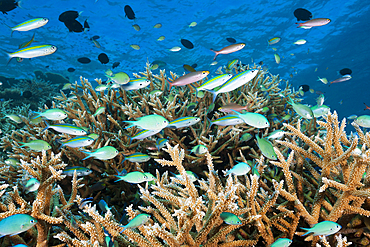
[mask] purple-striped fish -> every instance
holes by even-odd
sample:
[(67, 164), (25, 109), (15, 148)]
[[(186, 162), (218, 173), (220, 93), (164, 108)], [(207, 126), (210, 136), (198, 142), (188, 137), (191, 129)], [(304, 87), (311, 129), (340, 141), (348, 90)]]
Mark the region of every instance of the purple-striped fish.
[(198, 81), (201, 80), (206, 77), (209, 73), (209, 71), (197, 71), (195, 72), (191, 72), (185, 75), (178, 78), (171, 82), (169, 80), (168, 82), (170, 86), (169, 89), (170, 92), (172, 87), (173, 86), (182, 86), (190, 84)]
[(330, 23), (331, 20), (327, 18), (318, 18), (310, 20), (309, 20), (303, 23), (295, 23), (298, 24), (297, 28), (300, 28), (309, 29), (313, 27), (326, 25), (326, 24)]
[(237, 44), (233, 44), (225, 47), (218, 51), (211, 49), (209, 49), (215, 53), (214, 59), (212, 60), (215, 60), (218, 55), (221, 54), (229, 54), (240, 50), (244, 48), (246, 44), (244, 43), (239, 43)]

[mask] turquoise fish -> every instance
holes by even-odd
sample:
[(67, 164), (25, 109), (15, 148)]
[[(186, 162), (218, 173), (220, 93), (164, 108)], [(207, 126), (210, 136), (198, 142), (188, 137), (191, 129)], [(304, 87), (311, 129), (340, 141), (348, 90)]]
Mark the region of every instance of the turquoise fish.
[[(186, 171), (187, 176), (191, 182), (195, 182), (198, 178), (198, 177), (194, 172), (190, 171)], [(180, 180), (183, 180), (183, 178), (181, 174), (174, 174), (175, 177)]]
[(243, 113), (243, 114), (238, 112), (234, 110), (232, 110), (233, 112), (237, 114), (237, 116), (243, 120), (246, 124), (252, 126), (256, 128), (266, 128), (270, 126), (270, 125), (267, 118), (261, 114), (250, 112)]
[(134, 184), (138, 184), (144, 182), (151, 181), (152, 178), (149, 178), (145, 173), (137, 171), (133, 171), (135, 172), (131, 172), (124, 175), (114, 175), (119, 179), (114, 182), (117, 182), (123, 180), (123, 181)]
[(132, 136), (125, 135), (129, 138), (130, 142), (129, 142), (131, 145), (132, 140), (141, 140), (156, 134), (160, 132), (163, 129), (153, 130), (147, 130), (145, 129), (138, 132), (138, 133), (131, 137)]
[(37, 220), (31, 216), (27, 214), (14, 214), (16, 215), (12, 215), (5, 218), (0, 221), (0, 238), (7, 235), (13, 236), (26, 231), (33, 227), (37, 222)]
[(161, 150), (165, 145), (168, 141), (168, 139), (162, 138), (158, 138), (156, 141), (156, 146), (158, 150)]
[(363, 115), (359, 116), (353, 121), (357, 124), (362, 127), (366, 128), (370, 128), (370, 115)]
[(112, 159), (118, 155), (119, 153), (117, 149), (111, 146), (106, 146), (101, 148), (94, 150), (96, 151), (89, 152), (91, 151), (81, 151), (84, 153), (89, 155), (81, 160), (85, 160), (91, 157), (93, 157), (96, 159), (103, 160), (107, 160)]
[(308, 119), (310, 119), (314, 118), (314, 115), (310, 107), (307, 106), (299, 103), (295, 103), (289, 96), (290, 101), (289, 104), (292, 105), (293, 109), (297, 114), (303, 118)]
[(271, 247), (287, 247), (291, 245), (292, 241), (291, 239), (285, 238), (281, 238), (277, 239), (274, 243), (269, 246)]
[(166, 127), (169, 123), (167, 119), (160, 115), (152, 114), (153, 115), (149, 115), (138, 118), (138, 120), (136, 121), (123, 121), (123, 122), (131, 124), (124, 129), (130, 128), (134, 126), (147, 130), (161, 130)]
[(301, 236), (304, 236), (310, 234), (308, 233), (313, 233), (313, 236), (321, 236), (319, 235), (328, 236), (336, 233), (341, 229), (341, 225), (338, 224), (338, 223), (330, 221), (323, 221), (321, 222), (316, 224), (311, 228), (300, 228), (307, 231), (306, 233)]
[(192, 148), (190, 153), (195, 153), (193, 154), (200, 155), (206, 153), (208, 149), (205, 145), (199, 144)]
[(251, 168), (248, 164), (244, 162), (240, 162), (232, 167), (231, 169), (226, 172), (225, 176), (229, 176), (227, 175), (231, 174), (238, 176), (245, 175), (251, 170)]
[(330, 110), (330, 108), (328, 106), (324, 105), (317, 105), (312, 107), (311, 108), (311, 109), (313, 113), (314, 117), (317, 117), (315, 118), (321, 117), (328, 114)]
[(120, 233), (121, 233), (127, 229), (128, 228), (135, 228), (144, 224), (150, 219), (150, 215), (148, 214), (142, 213), (133, 218), (127, 225), (121, 227), (123, 227), (123, 228)]
[(106, 108), (104, 107), (99, 107), (95, 112), (93, 115), (94, 116), (100, 115), (100, 114), (104, 113)]
[(220, 215), (221, 219), (227, 224), (232, 225), (241, 225), (242, 223), (241, 221), (235, 214), (227, 212), (222, 212)]
[(27, 192), (25, 193), (33, 192), (37, 190), (38, 190), (39, 186), (40, 186), (40, 182), (35, 178), (30, 178), (32, 179), (29, 179), (26, 183), (24, 187), (24, 190)]

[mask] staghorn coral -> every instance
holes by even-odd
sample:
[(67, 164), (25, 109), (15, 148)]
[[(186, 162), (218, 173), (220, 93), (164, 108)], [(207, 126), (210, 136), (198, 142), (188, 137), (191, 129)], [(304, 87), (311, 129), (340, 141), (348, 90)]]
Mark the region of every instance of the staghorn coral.
[[(370, 144), (370, 135), (364, 133), (356, 126), (360, 139), (349, 139), (344, 132), (345, 121), (339, 124), (336, 114), (329, 114), (324, 121), (297, 121), (297, 117), (290, 119), (287, 125), (273, 119), (291, 112), (291, 108), (285, 104), (287, 94), (297, 95), (287, 82), (284, 89), (279, 89), (282, 83), (278, 76), (273, 76), (261, 71), (256, 79), (236, 92), (226, 93), (219, 96), (216, 105), (231, 102), (247, 105), (252, 112), (261, 112), (262, 107), (269, 105), (272, 117), (268, 112), (271, 127), (264, 131), (265, 135), (275, 129), (285, 128), (289, 131), (285, 140), (275, 142), (278, 161), (267, 162), (253, 142), (240, 143), (239, 136), (245, 133), (256, 133), (256, 129), (244, 125), (208, 128), (206, 117), (217, 117), (222, 115), (215, 112), (207, 114), (207, 110), (211, 107), (212, 99), (208, 93), (201, 99), (197, 99), (193, 87), (183, 87), (174, 89), (175, 94), (163, 91), (161, 95), (153, 96), (145, 89), (132, 92), (109, 90), (105, 92), (96, 92), (90, 82), (83, 78), (72, 87), (72, 98), (63, 93), (55, 98), (60, 103), (53, 103), (51, 107), (64, 109), (69, 116), (65, 121), (88, 129), (90, 133), (97, 133), (99, 137), (88, 149), (94, 149), (108, 145), (116, 147), (121, 153), (115, 159), (102, 161), (90, 159), (82, 161), (85, 156), (79, 149), (66, 147), (60, 149), (56, 140), (71, 138), (65, 134), (55, 134), (53, 130), (42, 131), (47, 125), (43, 122), (34, 125), (24, 117), (24, 127), (2, 137), (2, 148), (7, 151), (8, 156), (22, 161), (21, 165), (9, 166), (2, 164), (0, 171), (1, 177), (6, 181), (2, 199), (11, 206), (2, 207), (2, 212), (9, 212), (17, 207), (30, 213), (40, 220), (37, 229), (39, 237), (33, 229), (31, 234), (3, 238), (4, 242), (11, 240), (15, 243), (28, 242), (32, 244), (55, 246), (65, 243), (71, 246), (105, 246), (104, 228), (109, 233), (113, 241), (120, 246), (245, 246), (252, 245), (263, 246), (271, 244), (279, 237), (287, 237), (299, 242), (301, 234), (298, 229), (328, 219), (339, 222), (343, 227), (342, 233), (351, 241), (361, 244), (368, 242), (367, 218), (369, 210), (368, 193), (368, 175), (362, 180), (363, 171), (368, 170), (368, 148)], [(202, 123), (183, 129), (166, 129), (156, 136), (170, 138), (166, 153), (159, 152), (150, 154), (158, 162), (141, 164), (122, 161), (124, 156), (138, 151), (147, 152), (155, 143), (154, 137), (130, 142), (127, 136), (132, 136), (137, 132), (136, 128), (126, 129), (122, 121), (154, 113), (162, 115), (169, 120), (188, 115), (202, 117)], [(137, 187), (122, 182), (114, 183), (115, 169), (122, 170), (143, 171), (156, 172), (157, 180), (154, 186), (139, 186), (141, 201), (137, 194)], [(255, 167), (262, 176), (222, 177), (217, 174), (217, 170), (230, 168), (236, 160), (245, 161), (252, 158), (256, 161)], [(150, 213), (152, 217), (149, 223), (136, 229), (128, 229), (121, 234), (122, 225), (126, 214), (131, 219), (141, 212)], [(79, 180), (74, 176), (71, 183), (60, 174), (66, 165), (88, 167), (95, 172)], [(41, 158), (37, 158), (41, 153), (26, 150), (17, 143), (41, 138), (52, 145), (52, 150), (43, 153)], [(164, 69), (157, 76), (148, 69), (135, 77), (145, 76), (151, 80), (151, 89), (165, 89), (166, 77)], [(41, 186), (35, 198), (18, 190), (29, 177), (41, 178)], [(312, 246), (319, 243), (325, 246), (348, 246), (346, 238), (322, 240), (316, 237), (307, 239)], [(240, 226), (225, 225), (219, 216), (223, 212), (234, 212), (244, 223)], [(199, 143), (205, 144), (210, 152), (205, 155), (189, 155), (186, 150)], [(113, 208), (102, 216), (94, 204), (104, 197)], [(185, 170), (190, 168), (201, 177), (195, 184), (185, 176)], [(180, 173), (183, 179), (169, 178), (168, 171)], [(83, 198), (93, 196), (93, 203), (82, 206)], [(106, 112), (97, 116), (92, 115), (101, 106), (106, 107)], [(272, 164), (282, 168), (276, 175), (272, 173)], [(199, 101), (194, 110), (188, 110), (187, 104)], [(354, 150), (358, 143), (362, 145), (360, 156)], [(239, 67), (234, 70), (238, 73), (250, 67)], [(15, 202), (11, 195), (17, 191), (19, 197)], [(352, 220), (345, 216), (360, 214)], [(18, 185), (13, 192), (9, 185)], [(177, 75), (171, 72), (171, 79), (176, 79)], [(64, 191), (72, 191), (68, 197)], [(97, 78), (98, 85), (103, 82)]]

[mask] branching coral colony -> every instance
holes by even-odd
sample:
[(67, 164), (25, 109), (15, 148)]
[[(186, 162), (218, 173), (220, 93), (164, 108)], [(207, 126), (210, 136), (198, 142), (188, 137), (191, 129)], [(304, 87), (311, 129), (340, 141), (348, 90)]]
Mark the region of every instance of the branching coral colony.
[[(38, 220), (37, 226), (26, 233), (0, 239), (2, 246), (26, 242), (29, 246), (106, 246), (108, 237), (118, 246), (268, 246), (279, 238), (287, 238), (304, 245), (349, 246), (347, 239), (339, 234), (344, 234), (357, 244), (365, 246), (370, 237), (367, 227), (369, 223), (369, 179), (370, 135), (354, 125), (360, 138), (348, 138), (344, 130), (346, 121), (339, 122), (336, 113), (329, 113), (323, 121), (302, 122), (293, 117), (283, 124), (280, 117), (292, 113), (290, 106), (286, 104), (286, 95), (294, 98), (297, 94), (291, 91), (288, 83), (283, 90), (279, 88), (280, 79), (261, 71), (256, 78), (236, 92), (221, 94), (215, 106), (231, 102), (248, 106), (249, 111), (260, 112), (265, 106), (269, 106), (267, 116), (271, 125), (262, 134), (266, 135), (276, 129), (287, 129), (285, 140), (273, 142), (278, 161), (267, 161), (252, 140), (243, 144), (239, 139), (243, 133), (257, 134), (254, 128), (243, 125), (209, 128), (206, 118), (216, 118), (222, 115), (212, 111), (212, 97), (207, 92), (202, 99), (198, 99), (192, 87), (179, 88), (171, 94), (165, 90), (165, 70), (156, 76), (148, 69), (135, 77), (145, 76), (151, 80), (150, 89), (162, 89), (162, 94), (154, 95), (143, 89), (132, 92), (121, 91), (96, 92), (87, 80), (81, 78), (81, 85), (75, 84), (73, 91), (74, 97), (69, 99), (64, 93), (56, 99), (61, 102), (52, 107), (63, 109), (68, 113), (68, 121), (100, 136), (87, 149), (94, 149), (109, 145), (119, 150), (121, 155), (109, 160), (83, 159), (87, 155), (77, 148), (62, 147), (55, 140), (71, 138), (65, 134), (57, 135), (51, 130), (42, 131), (46, 124), (24, 120), (25, 128), (7, 134), (2, 139), (2, 148), (8, 152), (8, 156), (19, 161), (1, 164), (0, 174), (4, 182), (1, 186), (0, 219), (19, 213), (29, 214)], [(151, 137), (143, 140), (130, 140), (127, 136), (135, 136), (137, 128), (126, 129), (122, 122), (150, 114), (159, 114), (170, 120), (185, 116), (196, 116), (202, 118), (202, 123), (181, 129), (166, 129), (155, 137), (168, 138), (167, 148), (152, 155), (156, 162), (139, 163), (123, 162), (124, 156), (137, 152), (147, 152), (155, 143), (155, 138)], [(325, 220), (338, 222), (344, 228), (333, 238), (307, 237), (305, 243), (300, 229)], [(157, 175), (155, 183), (136, 186), (124, 182), (114, 183), (116, 170), (147, 171)], [(246, 162), (251, 159), (254, 164), (253, 174), (226, 177), (218, 174), (234, 165), (235, 160)], [(42, 153), (24, 149), (19, 143), (36, 139), (47, 141), (53, 148)], [(78, 179), (76, 172), (71, 181), (61, 173), (67, 165), (87, 167), (93, 170), (91, 174)], [(126, 214), (130, 220), (143, 212), (151, 216), (147, 223), (122, 231)], [(41, 183), (38, 190), (29, 194), (18, 189), (24, 187), (24, 182), (33, 177)], [(238, 225), (226, 225), (219, 215), (228, 211), (238, 216), (242, 223)], [(205, 144), (209, 150), (203, 155), (190, 155), (187, 150), (198, 144)], [(99, 199), (106, 199), (111, 207), (105, 214), (95, 208)], [(201, 177), (196, 181), (190, 180), (186, 172), (190, 169)], [(94, 116), (94, 112), (104, 105), (106, 113)], [(178, 177), (170, 177), (169, 171), (179, 173)], [(249, 68), (239, 66), (235, 74)], [(91, 196), (92, 203), (86, 203), (85, 199)], [(191, 108), (186, 106), (194, 102), (198, 103)], [(172, 80), (178, 77), (171, 72)]]

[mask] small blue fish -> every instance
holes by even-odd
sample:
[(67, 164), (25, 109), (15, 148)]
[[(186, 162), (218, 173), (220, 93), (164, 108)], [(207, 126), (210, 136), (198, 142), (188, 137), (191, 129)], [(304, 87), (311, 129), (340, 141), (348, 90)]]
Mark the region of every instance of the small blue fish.
[(194, 117), (188, 116), (186, 117), (181, 117), (174, 120), (170, 122), (169, 123), (167, 127), (168, 128), (177, 128), (188, 127), (197, 123), (201, 120), (199, 117)]
[(123, 226), (123, 228), (120, 233), (122, 233), (124, 231), (128, 228), (134, 228), (140, 226), (144, 224), (150, 219), (150, 215), (148, 214), (142, 213), (144, 214), (140, 214), (133, 218), (127, 225)]
[(123, 161), (122, 162), (126, 160), (131, 161), (129, 162), (134, 162), (141, 163), (146, 162), (152, 158), (148, 155), (141, 153), (137, 152), (135, 153), (134, 153), (128, 156), (124, 157)]
[(281, 238), (277, 239), (274, 243), (269, 246), (271, 247), (287, 247), (291, 245), (292, 241), (291, 239), (285, 238)]
[(14, 214), (16, 215), (12, 215), (5, 218), (0, 221), (0, 238), (7, 235), (13, 236), (26, 231), (33, 227), (37, 222), (37, 220), (31, 216), (27, 214)]
[(26, 183), (24, 187), (24, 189), (26, 192), (27, 193), (37, 191), (40, 185), (40, 183), (36, 178), (32, 178), (30, 179), (26, 182)]
[(105, 200), (101, 199), (98, 203), (99, 208), (104, 212), (102, 213), (108, 212), (106, 211), (111, 210), (110, 206), (109, 208), (108, 205)]
[(321, 222), (316, 224), (311, 228), (300, 228), (307, 231), (306, 233), (301, 236), (309, 235), (307, 234), (312, 233), (313, 233), (313, 236), (319, 236), (323, 235), (324, 236), (328, 236), (336, 233), (341, 229), (341, 225), (338, 224), (338, 223), (330, 221), (323, 221)]
[(165, 145), (168, 141), (168, 139), (163, 138), (159, 138), (158, 140), (157, 138), (156, 144), (157, 150), (161, 150)]

